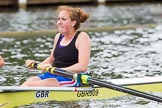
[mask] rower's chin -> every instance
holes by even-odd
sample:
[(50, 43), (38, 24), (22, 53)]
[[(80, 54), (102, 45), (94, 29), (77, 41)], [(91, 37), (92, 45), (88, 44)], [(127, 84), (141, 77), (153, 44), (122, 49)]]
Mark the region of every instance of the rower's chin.
[(59, 33), (64, 33), (65, 31), (66, 30), (60, 28), (58, 29)]

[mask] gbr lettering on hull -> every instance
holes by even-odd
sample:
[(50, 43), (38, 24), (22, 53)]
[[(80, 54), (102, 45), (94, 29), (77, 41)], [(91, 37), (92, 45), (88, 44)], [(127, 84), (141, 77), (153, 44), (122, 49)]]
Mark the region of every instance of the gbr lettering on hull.
[(38, 98), (48, 98), (49, 94), (49, 91), (36, 91), (35, 97)]

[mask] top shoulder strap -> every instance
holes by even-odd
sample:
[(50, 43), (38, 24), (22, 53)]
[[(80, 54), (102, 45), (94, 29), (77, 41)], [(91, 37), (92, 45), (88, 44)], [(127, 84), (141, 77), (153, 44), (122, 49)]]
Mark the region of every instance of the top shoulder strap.
[(77, 32), (74, 37), (74, 40), (76, 40), (78, 36), (81, 32), (82, 31), (77, 31)]
[(57, 42), (56, 46), (58, 46), (63, 37), (64, 37), (62, 33), (61, 35), (60, 33), (59, 38)]

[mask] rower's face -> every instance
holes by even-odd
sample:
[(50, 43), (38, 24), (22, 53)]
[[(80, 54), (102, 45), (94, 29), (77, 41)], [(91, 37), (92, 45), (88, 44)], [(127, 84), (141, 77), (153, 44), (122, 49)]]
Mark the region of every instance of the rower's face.
[(60, 33), (64, 33), (69, 31), (73, 26), (72, 27), (72, 22), (68, 12), (64, 10), (61, 10), (59, 13), (57, 21), (57, 26)]

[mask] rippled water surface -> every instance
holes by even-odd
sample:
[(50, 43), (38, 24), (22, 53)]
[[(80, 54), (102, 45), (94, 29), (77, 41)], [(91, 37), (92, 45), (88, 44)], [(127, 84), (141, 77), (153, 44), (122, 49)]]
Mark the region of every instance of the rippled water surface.
[[(109, 4), (105, 5), (88, 6), (90, 5), (78, 6), (78, 5), (75, 7), (80, 7), (86, 11), (90, 14), (90, 18), (88, 19), (87, 23), (83, 24), (82, 27), (92, 27), (115, 26), (119, 25), (148, 24), (157, 24), (162, 23), (162, 3), (157, 3), (154, 2), (150, 3), (127, 3), (129, 4), (118, 3), (113, 5)], [(56, 25), (55, 20), (56, 22), (57, 18), (56, 12), (57, 6), (48, 6), (50, 7), (34, 8), (29, 8), (25, 10), (21, 9), (17, 12), (7, 12), (2, 9), (3, 11), (5, 11), (0, 13), (0, 31), (4, 32), (5, 31), (27, 31), (38, 30), (51, 29), (55, 29)]]
[[(89, 67), (89, 71), (94, 71), (96, 77), (100, 79), (104, 79), (125, 78), (137, 77), (154, 76), (161, 76), (162, 72), (162, 35), (161, 37), (162, 31), (162, 26), (158, 26), (155, 28), (144, 28), (133, 30), (123, 30), (118, 31), (118, 30), (110, 32), (88, 32), (92, 40), (92, 52), (91, 59)], [(35, 38), (26, 38), (22, 39), (12, 38), (0, 38), (1, 53), (5, 58), (6, 62), (6, 66), (0, 69), (0, 80), (1, 85), (19, 85), (27, 78), (31, 76), (39, 73), (40, 71), (33, 70), (29, 70), (24, 67), (24, 60), (29, 59), (27, 58), (38, 60), (36, 61), (41, 61), (49, 55), (50, 51), (48, 50), (52, 48), (53, 37), (47, 37), (43, 37)], [(111, 100), (91, 101), (87, 101), (71, 102), (71, 106), (70, 104), (65, 102), (65, 106), (64, 103), (55, 102), (51, 102), (28, 105), (31, 106), (45, 106), (47, 105), (61, 107), (65, 107), (67, 103), (71, 107), (81, 107), (79, 108), (86, 107), (92, 107), (96, 106), (100, 108), (102, 107), (117, 108), (137, 108), (135, 107), (148, 108), (150, 105), (150, 108), (155, 104), (156, 106), (155, 108), (162, 106), (155, 102), (150, 102), (146, 105), (142, 105), (138, 104), (138, 97), (123, 97), (123, 98)], [(126, 101), (130, 98), (133, 99), (128, 102)]]
[[(130, 78), (150, 76), (162, 76), (162, 26), (160, 25), (161, 21), (162, 11), (161, 4), (155, 4), (157, 5), (149, 4), (142, 4), (140, 5), (133, 5), (132, 7), (127, 5), (107, 6), (102, 5), (94, 7), (83, 6), (84, 9), (92, 13), (92, 17), (88, 23), (82, 26), (94, 27), (101, 26), (136, 24), (142, 24), (153, 23), (158, 25), (154, 28), (139, 28), (135, 29), (121, 30), (97, 32), (87, 32), (91, 36), (92, 42), (92, 51), (91, 58), (88, 70), (94, 72), (95, 77), (103, 80), (119, 78)], [(27, 59), (34, 59), (38, 61), (44, 60), (49, 54), (53, 44), (53, 36), (29, 37), (5, 37), (1, 36), (0, 39), (0, 53), (4, 58), (6, 62), (6, 65), (0, 69), (0, 85), (19, 85), (23, 82), (29, 77), (33, 75), (37, 75), (41, 71), (33, 70), (28, 70), (24, 65), (24, 61)], [(0, 24), (5, 26), (0, 26), (0, 31), (25, 31), (47, 29), (55, 28), (54, 19), (56, 18), (54, 9), (49, 8), (49, 10), (40, 9), (28, 10), (27, 11), (23, 10), (17, 13), (0, 13)], [(54, 108), (52, 107), (61, 108), (117, 108), (161, 108), (161, 104), (153, 101), (143, 100), (147, 102), (144, 105), (141, 101), (141, 98), (133, 96), (125, 96), (125, 97), (103, 100), (97, 100), (79, 101), (61, 102), (51, 101), (43, 103), (35, 103), (19, 107), (22, 108), (34, 108), (42, 107)], [(157, 95), (162, 96), (161, 93), (154, 94)], [(16, 19), (20, 18), (20, 20)], [(158, 8), (151, 8), (156, 7)]]

